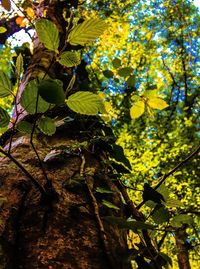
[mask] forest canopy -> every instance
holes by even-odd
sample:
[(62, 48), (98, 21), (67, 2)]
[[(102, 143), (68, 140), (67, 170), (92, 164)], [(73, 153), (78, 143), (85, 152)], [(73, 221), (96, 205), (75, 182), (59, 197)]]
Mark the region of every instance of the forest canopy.
[[(120, 180), (135, 207), (142, 215), (141, 219), (134, 218), (130, 213), (125, 220), (114, 216), (106, 218), (112, 225), (129, 230), (127, 238), (129, 250), (126, 259), (132, 262), (133, 268), (138, 268), (138, 257), (143, 257), (147, 267), (152, 258), (145, 254), (143, 230), (147, 230), (163, 266), (171, 268), (187, 269), (200, 267), (200, 220), (199, 119), (199, 108), (200, 68), (199, 53), (200, 17), (199, 10), (191, 0), (147, 0), (71, 1), (55, 1), (61, 4), (63, 19), (66, 23), (67, 40), (60, 38), (62, 30), (57, 27), (54, 19), (50, 20), (45, 8), (39, 15), (40, 1), (17, 1), (1, 0), (0, 15), (0, 151), (2, 157), (10, 154), (10, 147), (6, 154), (3, 149), (5, 139), (10, 130), (25, 135), (32, 136), (35, 130), (49, 137), (53, 136), (64, 120), (71, 121), (74, 114), (86, 117), (97, 117), (103, 126), (107, 126), (112, 133), (103, 131), (104, 136), (94, 135), (90, 138), (104, 150), (109, 152), (109, 161), (114, 169), (113, 180)], [(46, 51), (46, 58), (42, 56), (34, 75), (35, 79), (31, 80), (19, 96), (24, 80), (24, 75), (28, 76), (29, 65), (34, 57), (34, 46), (35, 32)], [(68, 118), (51, 117), (54, 108), (65, 106), (71, 111)], [(51, 60), (56, 62), (58, 70), (65, 70), (55, 77), (51, 73), (50, 52), (55, 54)], [(119, 208), (107, 200), (102, 200), (105, 206), (117, 212)], [(26, 114), (33, 116), (37, 115), (37, 121), (26, 120)], [(98, 188), (97, 193), (109, 193), (108, 189)], [(111, 145), (113, 133), (116, 143)], [(184, 262), (188, 267), (183, 267)]]

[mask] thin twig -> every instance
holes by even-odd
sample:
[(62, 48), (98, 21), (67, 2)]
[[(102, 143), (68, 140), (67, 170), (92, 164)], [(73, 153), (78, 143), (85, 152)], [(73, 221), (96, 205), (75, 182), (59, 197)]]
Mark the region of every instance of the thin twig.
[(33, 177), (18, 161), (10, 154), (6, 152), (2, 149), (0, 147), (0, 153), (1, 153), (5, 156), (9, 158), (12, 162), (16, 164), (16, 166), (20, 168), (25, 175), (30, 179), (33, 184), (39, 191), (42, 195), (45, 195), (46, 193), (44, 189)]

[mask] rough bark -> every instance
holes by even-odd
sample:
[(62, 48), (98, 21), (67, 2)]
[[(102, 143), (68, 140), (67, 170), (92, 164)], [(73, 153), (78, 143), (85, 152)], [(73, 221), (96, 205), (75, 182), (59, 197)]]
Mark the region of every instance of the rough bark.
[(180, 228), (176, 231), (175, 239), (176, 241), (177, 252), (178, 252), (177, 256), (178, 260), (179, 269), (191, 269), (189, 258), (189, 253), (186, 242), (187, 236), (186, 229), (184, 226)]
[[(128, 264), (123, 264), (121, 257), (126, 250), (126, 234), (111, 226), (102, 220), (104, 215), (116, 215), (116, 211), (107, 209), (101, 205), (100, 201), (102, 197), (98, 197), (94, 191), (97, 186), (105, 186), (113, 191), (112, 195), (104, 198), (108, 199), (121, 209), (119, 215), (123, 216), (123, 208), (118, 191), (112, 181), (103, 173), (104, 169), (99, 158), (92, 153), (86, 152), (83, 166), (83, 158), (77, 155), (65, 156), (61, 159), (47, 161), (45, 167), (48, 177), (53, 182), (53, 186), (59, 197), (51, 202), (45, 201), (41, 199), (41, 195), (26, 176), (7, 158), (0, 158), (1, 168), (0, 172), (1, 184), (1, 196), (7, 198), (0, 210), (1, 228), (1, 242), (4, 253), (4, 268), (15, 269), (20, 268), (29, 269), (44, 268), (89, 268), (93, 269), (98, 268), (130, 268)], [(12, 156), (20, 161), (20, 162), (40, 184), (44, 184), (45, 180), (34, 152), (31, 148), (29, 141), (26, 137), (19, 137), (15, 142), (15, 146), (12, 150)], [(37, 141), (37, 149), (38, 153), (42, 159), (53, 149), (60, 145), (69, 147), (78, 142), (64, 135), (58, 135), (49, 139), (47, 144), (44, 145), (42, 141)], [(84, 177), (80, 177), (81, 169), (87, 172)], [(105, 228), (103, 232), (101, 225)]]

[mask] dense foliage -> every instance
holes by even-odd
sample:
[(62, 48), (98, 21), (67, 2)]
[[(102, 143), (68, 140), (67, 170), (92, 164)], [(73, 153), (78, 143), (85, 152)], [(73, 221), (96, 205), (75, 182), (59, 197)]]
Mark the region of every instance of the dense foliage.
[[(188, 252), (192, 268), (198, 268), (200, 264), (198, 256), (200, 241), (199, 219), (200, 195), (198, 152), (199, 129), (199, 99), (199, 61), (198, 57), (199, 47), (199, 17), (198, 10), (190, 0), (121, 1), (115, 0), (111, 1), (86, 1), (71, 9), (67, 38), (64, 43), (59, 40), (59, 30), (53, 22), (44, 18), (35, 21), (34, 14), (31, 3), (17, 4), (25, 11), (21, 15), (16, 10), (15, 19), (17, 27), (27, 29), (34, 27), (40, 40), (48, 50), (55, 53), (56, 61), (67, 70), (71, 69), (73, 73), (68, 84), (63, 86), (61, 80), (51, 78), (42, 69), (36, 79), (28, 83), (19, 100), (17, 98), (20, 83), (32, 53), (27, 44), (17, 48), (11, 48), (12, 41), (1, 46), (0, 75), (0, 132), (5, 132), (13, 114), (20, 103), (21, 109), (11, 127), (29, 135), (35, 130), (50, 136), (55, 133), (59, 122), (44, 114), (56, 106), (66, 106), (74, 112), (90, 116), (99, 115), (106, 124), (111, 127), (117, 138), (117, 144), (110, 151), (111, 161), (115, 160), (115, 172), (128, 191), (129, 195), (137, 209), (141, 211), (144, 217), (144, 222), (134, 221), (130, 213), (128, 220), (113, 218), (107, 220), (122, 228), (130, 229), (128, 241), (131, 250), (129, 257), (135, 266), (134, 260), (143, 255), (147, 262), (151, 259), (141, 251), (143, 240), (141, 230), (148, 229), (154, 245), (162, 259), (163, 265), (178, 268), (177, 259), (181, 251), (178, 247), (177, 240), (180, 231), (184, 231), (182, 239), (182, 244)], [(77, 69), (83, 58), (86, 63), (91, 84), (83, 85), (81, 91), (74, 91)], [(32, 125), (26, 121), (17, 122), (24, 110), (32, 115), (38, 114), (37, 121)], [(4, 1), (2, 16), (6, 19), (12, 17), (8, 1)], [(105, 136), (102, 145), (108, 150), (109, 137)], [(113, 204), (103, 201), (107, 206), (117, 210)], [(3, 36), (8, 29), (1, 27)], [(125, 157), (121, 147), (124, 147)], [(103, 189), (98, 192), (107, 192)]]

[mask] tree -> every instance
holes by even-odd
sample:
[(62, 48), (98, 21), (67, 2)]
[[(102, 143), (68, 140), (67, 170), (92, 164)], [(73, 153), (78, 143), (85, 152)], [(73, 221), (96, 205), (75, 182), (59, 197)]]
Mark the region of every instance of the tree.
[[(2, 43), (12, 34), (22, 28), (26, 30), (35, 29), (36, 33), (33, 38), (34, 48), (32, 53), (26, 44), (16, 50), (17, 57), (13, 57), (14, 71), (4, 69), (0, 74), (0, 96), (4, 102), (0, 110), (0, 123), (4, 130), (9, 123), (9, 128), (0, 138), (1, 168), (0, 175), (2, 179), (1, 194), (1, 222), (2, 268), (131, 268), (131, 261), (135, 261), (138, 268), (161, 268), (171, 263), (171, 259), (160, 250), (171, 227), (162, 223), (170, 220), (177, 234), (177, 246), (185, 246), (181, 240), (187, 238), (184, 228), (192, 219), (169, 210), (169, 195), (166, 188), (162, 183), (179, 168), (198, 153), (198, 149), (176, 167), (164, 176), (154, 188), (142, 180), (142, 201), (136, 206), (138, 196), (136, 191), (127, 194), (127, 187), (134, 188), (130, 178), (138, 179), (137, 173), (130, 173), (131, 163), (136, 160), (126, 158), (121, 146), (117, 145), (111, 128), (101, 120), (107, 118), (106, 110), (110, 107), (94, 89), (95, 82), (100, 91), (102, 86), (98, 84), (103, 76), (113, 78), (116, 73), (120, 78), (114, 81), (125, 86), (125, 94), (112, 99), (116, 112), (121, 117), (117, 121), (117, 134), (123, 133), (128, 124), (124, 139), (131, 129), (129, 111), (132, 105), (131, 114), (133, 120), (143, 114), (145, 105), (151, 112), (156, 108), (163, 109), (168, 106), (151, 81), (157, 77), (151, 68), (151, 61), (156, 62), (157, 54), (152, 54), (150, 49), (155, 48), (150, 24), (155, 18), (148, 18), (145, 14), (146, 3), (141, 2), (134, 5), (128, 1), (121, 3), (117, 1), (86, 3), (84, 17), (80, 18), (78, 11), (83, 10), (79, 2), (51, 1), (21, 3), (18, 7), (24, 13), (11, 17), (3, 17), (1, 21)], [(110, 66), (102, 72), (96, 70), (88, 75), (86, 64), (81, 58), (84, 46), (93, 41), (101, 35), (110, 45), (113, 41), (107, 37), (113, 34), (108, 27), (113, 18), (117, 19), (119, 14), (115, 8), (116, 4), (121, 6), (126, 20), (130, 19), (126, 9), (142, 9), (138, 17), (143, 19), (144, 26), (134, 41), (137, 49), (133, 51), (136, 58), (134, 66), (130, 66), (130, 57), (124, 57), (123, 61), (111, 54), (112, 64), (115, 70), (109, 70)], [(167, 133), (158, 124), (169, 115), (164, 109), (161, 114), (155, 112), (156, 120), (151, 125), (148, 117), (143, 118), (145, 123), (138, 120), (134, 136), (139, 149), (142, 145), (139, 135), (149, 123), (148, 136), (152, 136), (151, 131), (157, 129), (161, 130), (160, 136)], [(141, 95), (136, 94), (136, 81), (138, 74), (142, 76), (142, 83), (149, 88)], [(11, 120), (4, 101), (13, 102), (14, 112)], [(158, 176), (160, 169), (167, 166), (157, 162), (154, 169), (154, 175)], [(167, 67), (168, 57), (162, 59), (167, 70), (160, 68), (165, 76), (171, 74)], [(195, 98), (186, 101), (190, 114), (193, 109)], [(137, 240), (127, 245), (128, 230), (130, 237), (137, 233)], [(126, 23), (123, 39), (125, 45), (130, 26)], [(143, 132), (147, 154), (152, 154), (148, 141)], [(183, 77), (187, 80), (187, 75), (183, 67), (183, 72), (177, 72), (177, 77)], [(9, 11), (10, 1), (2, 1), (2, 6)], [(89, 46), (88, 55), (95, 52), (95, 46)], [(152, 211), (144, 210), (143, 204), (151, 205)], [(165, 2), (166, 9), (172, 16), (168, 1)], [(176, 128), (177, 114), (172, 113)], [(173, 76), (167, 83), (174, 86)], [(112, 23), (113, 29), (122, 21)], [(143, 166), (142, 175), (148, 176)], [(188, 254), (185, 247), (185, 256), (188, 262)], [(96, 9), (104, 19), (99, 19)], [(105, 14), (110, 16), (105, 24)], [(183, 54), (180, 62), (184, 68)], [(150, 69), (147, 78), (144, 71)], [(134, 68), (139, 73), (132, 75)], [(144, 31), (146, 38), (140, 36)], [(129, 199), (134, 196), (134, 203)], [(137, 26), (134, 20), (131, 25)], [(172, 96), (176, 89), (172, 88)], [(127, 43), (130, 52), (130, 42)], [(158, 83), (160, 89), (164, 86)], [(175, 59), (170, 55), (169, 60)], [(187, 95), (188, 90), (184, 88)]]

